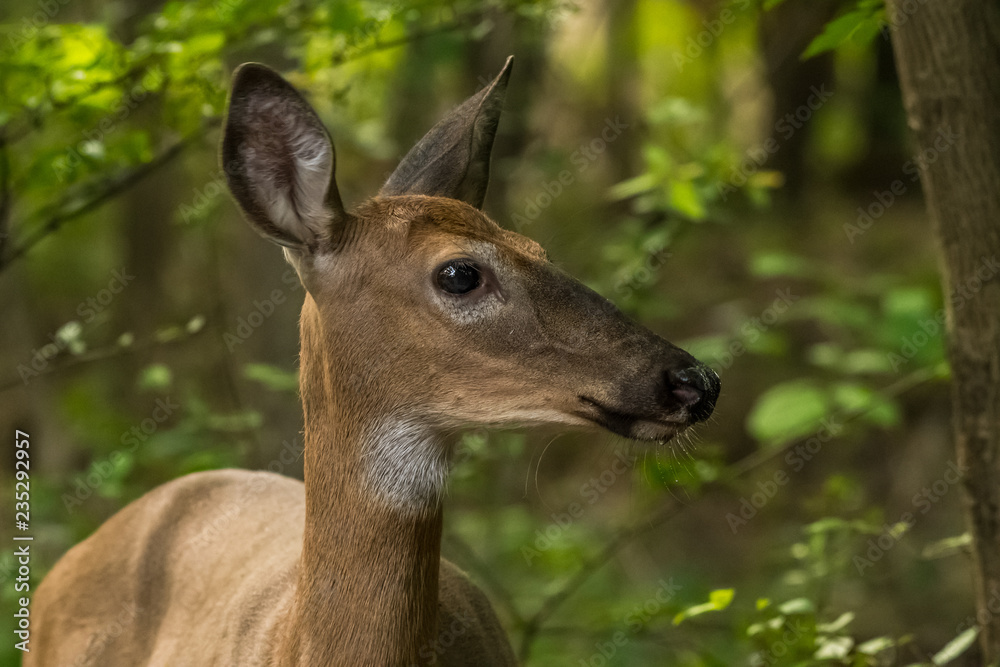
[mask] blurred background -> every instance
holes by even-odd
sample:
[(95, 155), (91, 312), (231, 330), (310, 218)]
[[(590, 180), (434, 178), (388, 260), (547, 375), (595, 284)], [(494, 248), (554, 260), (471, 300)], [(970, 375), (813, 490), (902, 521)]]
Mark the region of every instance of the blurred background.
[[(444, 553), (486, 589), (526, 665), (848, 665), (977, 664), (971, 585), (949, 427), (948, 373), (942, 347), (943, 298), (937, 270), (935, 248), (917, 175), (921, 157), (908, 139), (882, 2), (822, 0), (488, 0), (473, 2), (206, 0), (6, 0), (0, 17), (0, 429), (31, 433), (32, 581), (118, 509), (156, 485), (192, 471), (231, 466), (301, 475), (301, 411), (297, 394), (298, 314), (304, 292), (279, 252), (245, 225), (227, 192), (216, 155), (228, 81), (234, 66), (253, 59), (279, 69), (312, 101), (335, 139), (339, 188), (349, 206), (373, 194), (409, 147), (447, 111), (494, 77), (510, 53), (516, 59), (496, 146), (486, 210), (499, 223), (538, 240), (558, 264), (718, 371), (724, 388), (714, 418), (688, 438), (662, 447), (641, 447), (606, 433), (469, 432), (461, 440), (446, 506)], [(13, 609), (16, 564), (6, 547), (0, 562), (4, 607)], [(13, 498), (14, 449), (4, 446), (3, 497)], [(20, 654), (5, 640), (0, 662), (16, 665)], [(0, 504), (5, 527), (14, 524), (13, 500)]]

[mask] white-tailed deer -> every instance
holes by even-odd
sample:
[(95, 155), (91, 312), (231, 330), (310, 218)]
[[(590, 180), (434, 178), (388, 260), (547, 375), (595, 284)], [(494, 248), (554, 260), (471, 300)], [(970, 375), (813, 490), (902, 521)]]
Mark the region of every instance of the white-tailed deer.
[[(232, 193), (251, 225), (284, 249), (307, 291), (301, 317), (301, 394), (305, 417), (305, 484), (270, 473), (227, 470), (189, 475), (154, 490), (125, 508), (62, 558), (38, 589), (33, 608), (35, 635), (26, 666), (282, 666), (511, 665), (516, 660), (486, 596), (440, 555), (442, 504), (451, 453), (443, 433), (463, 426), (546, 423), (601, 427), (635, 440), (663, 441), (712, 413), (719, 390), (718, 376), (691, 356), (626, 318), (606, 300), (555, 268), (533, 241), (500, 227), (480, 211), (487, 186), (489, 159), (511, 65), (510, 59), (496, 79), (441, 121), (409, 152), (376, 197), (347, 212), (334, 180), (335, 154), (329, 135), (308, 103), (278, 74), (259, 64), (245, 64), (235, 73), (221, 156)], [(436, 641), (444, 629), (450, 641)]]

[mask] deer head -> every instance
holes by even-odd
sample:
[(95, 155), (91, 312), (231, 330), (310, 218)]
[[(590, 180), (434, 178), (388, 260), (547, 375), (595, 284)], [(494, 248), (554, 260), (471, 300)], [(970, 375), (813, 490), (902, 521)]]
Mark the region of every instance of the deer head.
[[(376, 196), (347, 211), (335, 182), (335, 151), (327, 131), (308, 103), (278, 74), (259, 64), (243, 65), (235, 76), (221, 156), (229, 184), (248, 221), (260, 233), (281, 246), (308, 291), (302, 317), (302, 389), (307, 429), (320, 420), (335, 419), (355, 425), (352, 454), (383, 470), (369, 475), (395, 501), (426, 501), (439, 494), (448, 454), (434, 434), (461, 426), (554, 423), (576, 426), (599, 426), (634, 440), (663, 441), (712, 414), (721, 386), (716, 373), (684, 351), (624, 316), (615, 306), (553, 265), (537, 242), (499, 226), (481, 211), (487, 186), (490, 155), (512, 62), (511, 58), (496, 79), (449, 114), (410, 151)], [(385, 450), (384, 441), (394, 438), (409, 444)]]

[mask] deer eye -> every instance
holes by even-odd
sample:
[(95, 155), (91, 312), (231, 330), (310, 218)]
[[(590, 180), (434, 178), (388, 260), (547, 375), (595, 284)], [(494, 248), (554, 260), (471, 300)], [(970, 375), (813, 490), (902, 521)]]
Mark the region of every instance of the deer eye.
[(439, 288), (448, 293), (459, 295), (466, 294), (478, 288), (483, 282), (481, 271), (474, 263), (468, 260), (454, 260), (446, 263), (438, 270), (436, 281)]

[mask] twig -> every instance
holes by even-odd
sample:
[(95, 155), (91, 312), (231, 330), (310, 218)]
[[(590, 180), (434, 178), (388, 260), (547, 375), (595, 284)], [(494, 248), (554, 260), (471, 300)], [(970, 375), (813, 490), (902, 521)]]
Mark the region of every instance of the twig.
[[(205, 328), (192, 332), (184, 329), (184, 335), (167, 340), (159, 340), (155, 335), (141, 342), (128, 345), (115, 344), (89, 351), (79, 355), (73, 356), (67, 361), (56, 364), (51, 364), (44, 369), (37, 371), (32, 368), (32, 373), (38, 376), (45, 376), (54, 374), (86, 364), (141, 352), (160, 346), (172, 345), (187, 341), (205, 330)], [(0, 392), (26, 386), (27, 382), (19, 375), (0, 382)]]

